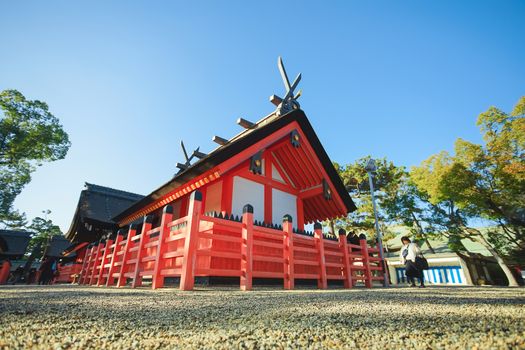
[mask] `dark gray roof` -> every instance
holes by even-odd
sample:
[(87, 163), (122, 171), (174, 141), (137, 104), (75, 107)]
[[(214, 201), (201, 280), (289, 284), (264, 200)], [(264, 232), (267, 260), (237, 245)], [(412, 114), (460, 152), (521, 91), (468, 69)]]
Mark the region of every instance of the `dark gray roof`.
[(117, 227), (112, 218), (136, 202), (143, 198), (144, 196), (107, 187), (85, 183), (85, 188), (81, 193), (75, 214), (70, 227), (65, 236), (69, 241), (89, 241), (98, 239), (98, 234), (92, 234), (98, 229), (112, 230)]
[(49, 257), (53, 257), (57, 258), (62, 256), (63, 251), (68, 248), (71, 244), (64, 236), (58, 235), (52, 237), (48, 244), (47, 244), (43, 255)]
[(0, 230), (0, 237), (4, 242), (7, 246), (7, 250), (0, 252), (0, 255), (5, 256), (12, 257), (23, 256), (25, 253), (28, 245), (31, 238), (31, 233), (26, 231), (6, 230)]

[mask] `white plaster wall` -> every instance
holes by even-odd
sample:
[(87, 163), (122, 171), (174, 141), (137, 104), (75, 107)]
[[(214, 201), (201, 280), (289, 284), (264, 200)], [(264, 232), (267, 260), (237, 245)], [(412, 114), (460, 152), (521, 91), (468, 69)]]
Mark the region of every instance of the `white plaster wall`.
[(253, 206), (254, 210), (254, 220), (263, 221), (264, 219), (264, 185), (248, 180), (238, 176), (235, 176), (233, 180), (232, 209), (233, 214), (241, 216), (244, 205), (249, 204)]
[(297, 226), (297, 196), (276, 189), (272, 189), (272, 201), (273, 199), (272, 208), (272, 217), (273, 223), (281, 224), (283, 216), (287, 214), (291, 215), (293, 220), (293, 227), (296, 228)]

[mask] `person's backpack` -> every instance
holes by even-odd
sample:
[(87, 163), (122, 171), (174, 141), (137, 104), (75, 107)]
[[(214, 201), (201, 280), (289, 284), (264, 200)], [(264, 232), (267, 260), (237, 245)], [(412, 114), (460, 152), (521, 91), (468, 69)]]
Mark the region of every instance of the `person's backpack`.
[(416, 267), (420, 270), (427, 270), (429, 269), (429, 265), (427, 260), (423, 255), (422, 253), (415, 257), (415, 263)]

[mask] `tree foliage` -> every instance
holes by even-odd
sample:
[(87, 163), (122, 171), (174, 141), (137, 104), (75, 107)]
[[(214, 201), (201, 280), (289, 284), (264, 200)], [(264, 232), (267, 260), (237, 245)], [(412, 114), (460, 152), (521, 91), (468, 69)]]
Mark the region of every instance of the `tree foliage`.
[(45, 217), (35, 217), (27, 228), (32, 232), (31, 239), (29, 243), (27, 251), (32, 251), (34, 247), (39, 247), (37, 254), (34, 258), (39, 258), (42, 254), (49, 241), (53, 236), (62, 235), (60, 228), (56, 225), (49, 219), (46, 218), (52, 211), (47, 210), (44, 211)]
[(58, 160), (64, 158), (71, 144), (68, 135), (63, 129), (57, 118), (49, 112), (47, 104), (37, 100), (28, 100), (19, 92), (15, 90), (4, 90), (0, 94), (0, 224), (11, 227), (22, 227), (25, 223), (25, 216), (13, 209), (13, 203), (24, 187), (31, 179), (31, 173), (44, 162)]
[(503, 253), (512, 255), (516, 258), (522, 257), (525, 250), (525, 121), (524, 117), (525, 97), (522, 97), (512, 113), (508, 114), (494, 107), (479, 115), (477, 123), (483, 135), (485, 145), (478, 145), (460, 138), (456, 141), (454, 155), (444, 152), (431, 156), (418, 167), (413, 168), (411, 175), (418, 188), (428, 194), (430, 202), (437, 205), (448, 202), (456, 208), (457, 218), (466, 218), (455, 224), (466, 226), (467, 218), (482, 218), (495, 223), (501, 229), (488, 237), (489, 241)]
[[(513, 278), (500, 255), (505, 255), (521, 262), (524, 262), (525, 241), (525, 97), (522, 97), (509, 115), (493, 106), (479, 116), (477, 122), (483, 137), (484, 145), (478, 145), (460, 138), (456, 141), (453, 154), (444, 151), (430, 157), (411, 170), (411, 178), (419, 190), (427, 194), (431, 204), (437, 207), (444, 206), (449, 209), (443, 212), (444, 222), (449, 232), (453, 232), (458, 236), (464, 236), (480, 242), (492, 253), (508, 277), (509, 283), (514, 284)], [(484, 219), (494, 223), (500, 229), (491, 231), (488, 236), (468, 225), (469, 219)]]
[[(344, 183), (346, 189), (350, 193), (357, 205), (357, 210), (347, 215), (347, 217), (338, 219), (328, 223), (336, 232), (340, 228), (350, 231), (354, 231), (358, 234), (365, 233), (370, 240), (375, 239), (376, 235), (374, 224), (375, 220), (368, 176), (365, 167), (371, 156), (367, 156), (345, 166), (342, 166), (336, 163), (334, 165)], [(373, 177), (376, 200), (381, 203), (386, 193), (393, 190), (394, 187), (398, 186), (403, 174), (403, 168), (396, 167), (393, 163), (384, 158), (376, 160), (377, 170)], [(385, 239), (391, 238), (392, 234), (389, 230), (390, 219), (381, 209), (378, 213), (380, 228)]]

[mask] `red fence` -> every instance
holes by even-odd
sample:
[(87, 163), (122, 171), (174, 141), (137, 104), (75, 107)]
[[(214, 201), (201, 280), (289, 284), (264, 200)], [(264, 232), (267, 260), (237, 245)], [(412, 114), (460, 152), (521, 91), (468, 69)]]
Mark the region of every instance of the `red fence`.
[(58, 269), (58, 273), (56, 277), (53, 282), (56, 283), (72, 283), (77, 282), (82, 268), (82, 264), (76, 263), (71, 263), (67, 264), (59, 264)]
[(358, 281), (371, 288), (374, 281), (383, 281), (384, 276), (378, 248), (370, 248), (362, 238), (359, 245), (348, 244), (344, 230), (340, 231), (339, 238), (324, 236), (320, 224), (315, 224), (313, 235), (293, 231), (292, 218), (286, 214), (280, 227), (267, 227), (253, 221), (253, 207), (246, 205), (241, 219), (213, 214), (201, 215), (201, 194), (197, 191), (191, 194), (188, 216), (173, 220), (171, 205), (164, 207), (160, 225), (152, 229), (152, 216), (145, 217), (140, 235), (132, 224), (126, 236), (121, 232), (113, 239), (90, 247), (87, 251), (80, 274), (79, 283), (89, 285), (123, 286), (130, 282), (132, 287), (141, 286), (144, 279), (151, 280), (153, 289), (163, 287), (166, 277), (179, 277), (181, 290), (193, 290), (195, 277), (239, 277), (241, 290), (251, 290), (253, 278), (283, 279), (284, 289), (293, 289), (295, 281), (299, 279), (317, 280), (318, 288), (327, 288), (328, 280), (342, 280), (345, 288), (352, 288)]

